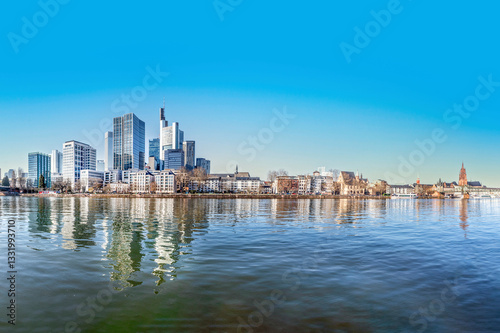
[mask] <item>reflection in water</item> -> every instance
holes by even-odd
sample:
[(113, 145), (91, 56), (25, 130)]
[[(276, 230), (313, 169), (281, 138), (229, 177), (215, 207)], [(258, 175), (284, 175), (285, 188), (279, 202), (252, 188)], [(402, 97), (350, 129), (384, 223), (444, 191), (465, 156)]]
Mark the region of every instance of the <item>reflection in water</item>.
[(461, 200), (460, 203), (460, 218), (461, 222), (460, 225), (461, 227), (464, 231), (464, 237), (467, 238), (467, 227), (469, 227), (468, 223), (467, 225), (468, 217), (468, 201), (466, 200)]
[[(131, 198), (14, 198), (0, 198), (2, 221), (11, 216), (19, 221), (20, 257), (24, 266), (23, 294), (20, 298), (28, 325), (23, 332), (64, 331), (63, 318), (77, 323), (84, 332), (233, 332), (242, 331), (240, 318), (248, 324), (260, 318), (254, 313), (267, 303), (274, 291), (282, 292), (286, 301), (275, 307), (271, 316), (263, 316), (263, 323), (254, 332), (360, 332), (417, 331), (419, 327), (409, 321), (413, 313), (425, 309), (443, 293), (444, 281), (456, 281), (460, 295), (454, 304), (448, 304), (437, 320), (428, 323), (428, 332), (453, 332), (458, 328), (472, 332), (487, 331), (498, 316), (500, 294), (496, 290), (500, 273), (497, 218), (500, 214), (500, 201), (409, 200), (320, 200), (302, 199), (280, 200), (153, 199)], [(102, 308), (89, 324), (87, 300), (97, 300)], [(110, 287), (119, 290), (109, 300), (101, 297)], [(43, 306), (49, 298), (52, 307)]]
[[(233, 226), (244, 220), (253, 218), (259, 214), (265, 214), (270, 216), (269, 222), (278, 225), (307, 224), (309, 228), (323, 230), (337, 226), (347, 225), (351, 228), (366, 227), (366, 219), (376, 223), (387, 224), (387, 209), (390, 207), (392, 216), (407, 221), (419, 221), (421, 205), (426, 204), (418, 200), (314, 200), (310, 199), (288, 200), (198, 200), (176, 199), (126, 199), (122, 198), (106, 199), (74, 198), (38, 198), (35, 223), (30, 225), (30, 231), (42, 238), (44, 233), (60, 236), (60, 245), (63, 249), (79, 251), (84, 248), (98, 245), (103, 251), (101, 259), (110, 270), (109, 274), (111, 281), (118, 281), (123, 289), (139, 285), (144, 282), (138, 273), (147, 271), (156, 278), (156, 286), (176, 278), (178, 269), (182, 267), (181, 257), (191, 254), (192, 241), (208, 232), (209, 225), (207, 216), (225, 215), (221, 222)], [(435, 211), (445, 214), (447, 210), (457, 208), (452, 201), (435, 200), (430, 203)], [(468, 205), (467, 201), (461, 201), (459, 215), (461, 221), (460, 225), (467, 237)], [(226, 215), (228, 211), (233, 212), (230, 216)]]

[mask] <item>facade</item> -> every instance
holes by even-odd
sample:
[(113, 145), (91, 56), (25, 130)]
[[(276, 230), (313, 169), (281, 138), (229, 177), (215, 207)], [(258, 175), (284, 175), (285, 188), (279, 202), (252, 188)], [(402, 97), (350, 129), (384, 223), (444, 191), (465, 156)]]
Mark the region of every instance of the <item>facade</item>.
[(139, 171), (130, 173), (130, 189), (132, 193), (149, 193), (151, 190), (151, 183), (154, 182), (154, 175), (148, 170), (143, 170)]
[(51, 157), (51, 173), (55, 173), (54, 174), (58, 173), (62, 173), (63, 153), (58, 151), (59, 150), (52, 150)]
[(74, 188), (75, 183), (80, 180), (82, 170), (96, 170), (96, 149), (87, 144), (72, 140), (63, 144), (63, 178), (70, 181)]
[(103, 177), (104, 177), (103, 181), (103, 185), (105, 186), (110, 184), (113, 183), (117, 183), (121, 181), (122, 179), (122, 171), (113, 169), (114, 170), (110, 170), (104, 171)]
[(105, 154), (104, 161), (105, 165), (104, 167), (105, 171), (113, 169), (113, 132), (109, 131), (105, 133)]
[(193, 170), (195, 167), (195, 141), (184, 141), (183, 144), (184, 158), (185, 166), (187, 170)]
[(174, 194), (177, 190), (175, 173), (173, 171), (169, 170), (165, 170), (161, 171), (152, 173), (154, 174), (154, 181), (156, 184), (156, 193)]
[(134, 169), (143, 170), (145, 165), (145, 123), (132, 113), (128, 113), (121, 117), (117, 117), (113, 119), (113, 169), (125, 170)]
[(365, 195), (367, 190), (368, 184), (368, 180), (361, 177), (357, 174), (356, 175), (352, 172), (341, 171), (339, 175), (338, 181), (340, 188), (340, 195)]
[(388, 193), (391, 195), (406, 195), (413, 194), (415, 193), (415, 189), (413, 186), (409, 185), (387, 185), (387, 188), (386, 193)]
[[(149, 140), (149, 156), (148, 165), (154, 170), (159, 170), (160, 158), (160, 140), (161, 139), (157, 138), (155, 139)], [(152, 163), (151, 158), (154, 158), (153, 162), (154, 162), (152, 165), (151, 161)]]
[(206, 172), (207, 175), (210, 174), (211, 164), (210, 160), (204, 159), (206, 158), (196, 158), (196, 168), (203, 168)]
[(102, 188), (103, 187), (104, 179), (104, 171), (88, 170), (82, 170), (80, 176), (81, 191), (88, 192), (90, 188), (98, 187)]
[(47, 154), (37, 152), (33, 152), (28, 154), (28, 176), (32, 185), (37, 188), (39, 187), (39, 179), (42, 174), (45, 179), (45, 185), (48, 189), (52, 186), (51, 177), (51, 156)]
[(164, 169), (168, 169), (179, 170), (185, 165), (184, 160), (184, 153), (182, 149), (168, 149), (163, 151), (164, 155)]
[(299, 186), (299, 179), (298, 177), (288, 176), (280, 176), (278, 177), (277, 177), (273, 185), (274, 187), (273, 192), (279, 194), (298, 194)]

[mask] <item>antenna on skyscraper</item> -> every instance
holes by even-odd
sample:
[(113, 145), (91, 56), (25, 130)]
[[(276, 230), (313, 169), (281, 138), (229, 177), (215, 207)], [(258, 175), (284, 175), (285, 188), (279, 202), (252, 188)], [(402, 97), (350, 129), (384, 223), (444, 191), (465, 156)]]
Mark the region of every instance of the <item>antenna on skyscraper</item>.
[(165, 110), (165, 97), (163, 97), (163, 107)]

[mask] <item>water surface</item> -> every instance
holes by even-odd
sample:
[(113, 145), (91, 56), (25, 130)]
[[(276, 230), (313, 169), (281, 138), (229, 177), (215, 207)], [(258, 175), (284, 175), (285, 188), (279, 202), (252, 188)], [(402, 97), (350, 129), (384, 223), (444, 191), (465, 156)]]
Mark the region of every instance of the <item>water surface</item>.
[[(7, 219), (16, 219), (17, 261), (17, 324), (14, 331), (3, 314), (0, 331), (33, 332), (206, 332), (499, 332), (500, 323), (500, 200), (453, 201), (437, 200), (270, 200), (43, 198), (0, 197), (0, 227), (1, 266), (6, 277)], [(7, 282), (0, 283), (1, 306), (7, 305)]]

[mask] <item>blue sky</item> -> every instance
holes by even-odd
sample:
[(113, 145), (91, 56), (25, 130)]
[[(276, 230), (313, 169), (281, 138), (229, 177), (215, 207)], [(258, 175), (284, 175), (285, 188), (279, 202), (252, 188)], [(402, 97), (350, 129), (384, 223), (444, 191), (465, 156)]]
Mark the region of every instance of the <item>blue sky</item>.
[[(64, 141), (75, 139), (95, 145), (102, 159), (104, 151), (102, 141), (98, 136), (117, 113), (113, 103), (142, 85), (149, 68), (170, 73), (129, 110), (145, 121), (148, 140), (159, 135), (158, 110), (165, 95), (168, 121), (179, 121), (187, 139), (197, 140), (197, 156), (212, 159), (212, 172), (226, 172), (234, 163), (258, 176), (265, 177), (270, 169), (284, 168), (293, 174), (310, 173), (320, 166), (345, 170), (358, 170), (371, 180), (382, 178), (395, 182), (413, 182), (418, 175), (424, 183), (433, 183), (439, 178), (457, 181), (461, 162), (465, 162), (470, 179), (482, 180), (488, 186), (499, 186), (500, 154), (496, 153), (499, 140), (500, 87), (480, 88), (481, 96), (488, 94), (466, 117), (446, 111), (474, 95), (482, 79), (500, 83), (500, 49), (496, 40), (500, 25), (497, 16), (500, 5), (492, 1), (471, 4), (452, 2), (411, 1), (301, 2), (285, 2), (221, 0), (217, 12), (213, 1), (161, 1), (106, 3), (61, 0), (59, 7), (50, 6), (52, 16), (41, 14), (42, 7), (38, 1), (8, 2), (0, 13), (0, 124), (0, 169), (27, 167), (28, 152), (61, 149)], [(447, 138), (425, 153), (414, 142), (431, 140), (434, 129), (440, 129)], [(285, 127), (267, 136), (277, 109), (292, 115)], [(265, 142), (259, 141), (259, 149), (251, 148), (249, 137), (260, 135)], [(357, 46), (357, 52), (346, 57), (340, 45)], [(364, 44), (359, 44), (356, 27), (366, 34)], [(40, 24), (36, 33), (25, 27), (26, 22)], [(374, 11), (385, 22), (375, 24)]]

